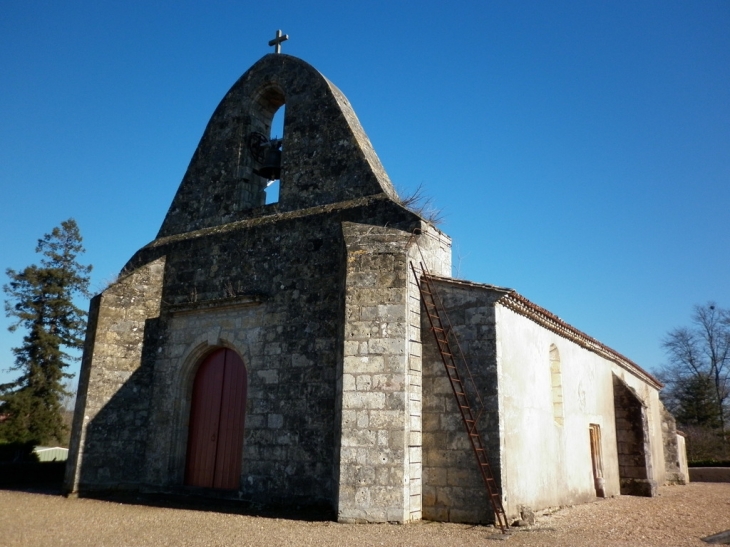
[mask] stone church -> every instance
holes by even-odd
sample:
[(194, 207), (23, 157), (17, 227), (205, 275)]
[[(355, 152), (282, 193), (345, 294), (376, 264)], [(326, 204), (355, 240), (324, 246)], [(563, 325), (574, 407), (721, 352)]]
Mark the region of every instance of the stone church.
[[(401, 202), (345, 95), (313, 67), (293, 56), (273, 52), (263, 57), (233, 85), (214, 112), (155, 239), (130, 258), (116, 282), (92, 299), (66, 476), (66, 491), (83, 495), (120, 490), (219, 497), (260, 504), (322, 507), (344, 522), (405, 522), (421, 519), (462, 522), (492, 522), (494, 516), (444, 363), (419, 291), (426, 276), (451, 324), (446, 334), (461, 350), (478, 429), (486, 447), (505, 513), (513, 519), (526, 507), (536, 510), (621, 494), (655, 495), (657, 485), (686, 482), (683, 439), (657, 397), (662, 384), (636, 364), (510, 289), (451, 278), (451, 239)], [(283, 139), (271, 135), (272, 116), (286, 104)], [(270, 180), (280, 180), (278, 202), (265, 203)]]

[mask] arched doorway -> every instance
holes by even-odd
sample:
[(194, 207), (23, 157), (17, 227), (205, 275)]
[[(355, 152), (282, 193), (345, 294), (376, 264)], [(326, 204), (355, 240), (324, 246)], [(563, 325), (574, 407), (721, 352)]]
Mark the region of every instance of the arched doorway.
[(632, 495), (654, 497), (657, 493), (657, 485), (653, 478), (653, 470), (651, 458), (650, 435), (646, 410), (645, 406), (634, 390), (614, 374), (613, 379), (615, 423), (616, 430), (618, 463), (621, 495)]
[(208, 355), (198, 369), (194, 382), (190, 415), (186, 464), (185, 484), (193, 486), (224, 489), (238, 489), (240, 485), (241, 463), (247, 389), (247, 377), (245, 365), (239, 356), (232, 350), (222, 348)]

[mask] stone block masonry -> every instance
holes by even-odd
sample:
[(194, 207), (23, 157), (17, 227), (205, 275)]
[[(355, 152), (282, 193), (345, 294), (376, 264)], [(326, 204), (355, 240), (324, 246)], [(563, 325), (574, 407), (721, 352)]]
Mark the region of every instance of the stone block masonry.
[(657, 484), (653, 479), (649, 432), (645, 406), (635, 392), (619, 378), (614, 375), (613, 381), (615, 416), (620, 483), (620, 491), (622, 495), (656, 496), (657, 491)]
[(410, 265), (419, 241), (424, 241), (429, 260), (438, 271), (450, 266), (450, 241), (443, 238), (435, 250), (427, 237), (389, 228), (344, 223), (343, 230), (347, 255), (345, 294), (344, 353), (338, 387), (341, 391), (340, 461), (339, 465), (338, 520), (345, 522), (403, 522), (421, 518), (421, 468), (422, 464), (420, 306), (414, 298), (414, 283)]
[(682, 485), (687, 483), (689, 479), (686, 467), (682, 461), (685, 451), (679, 446), (680, 440), (677, 431), (675, 418), (662, 405), (661, 409), (662, 427), (662, 436), (665, 465), (665, 483)]
[(152, 370), (145, 362), (149, 363), (149, 341), (158, 337), (160, 305), (165, 259), (161, 257), (121, 278), (102, 294), (92, 300), (73, 424), (74, 435), (71, 440), (65, 482), (67, 490), (74, 491), (88, 487), (99, 489), (132, 488), (142, 480), (149, 413), (150, 390)]
[[(424, 311), (421, 323), (423, 334), (423, 518), (440, 521), (492, 523), (493, 516), (484, 485), (450, 384)], [(460, 375), (464, 381), (472, 377), (475, 382), (465, 381), (465, 387), (472, 407), (479, 416), (478, 429), (487, 448), (491, 467), (498, 481), (500, 474), (500, 452), (497, 392), (497, 367), (494, 304), (503, 293), (438, 279), (433, 284), (439, 298), (442, 302), (453, 330), (451, 340), (455, 348), (457, 339), (470, 371), (466, 370), (462, 361), (457, 359)], [(480, 407), (479, 400), (485, 405)]]
[[(413, 226), (419, 226), (421, 221), (389, 200), (373, 199), (323, 211), (316, 209), (309, 214), (280, 214), (266, 220), (245, 221), (225, 229), (212, 229), (156, 242), (136, 254), (128, 267), (133, 273), (102, 294), (102, 316), (106, 305), (131, 288), (124, 282), (146, 271), (147, 265), (161, 260), (164, 283), (157, 293), (135, 300), (146, 307), (157, 301), (156, 335), (137, 345), (136, 364), (145, 374), (144, 388), (122, 382), (109, 392), (100, 381), (92, 381), (87, 392), (104, 407), (107, 418), (91, 417), (96, 442), (85, 444), (100, 449), (98, 461), (87, 458), (79, 465), (80, 487), (89, 490), (115, 487), (124, 482), (136, 488), (157, 490), (183, 487), (192, 381), (201, 358), (217, 347), (229, 347), (241, 356), (247, 368), (249, 381), (240, 498), (258, 503), (333, 505), (337, 494), (334, 468), (339, 447), (335, 440), (338, 415), (337, 370), (352, 344), (345, 342), (341, 328), (346, 300), (374, 298), (378, 288), (363, 275), (357, 280), (365, 292), (349, 298), (344, 283), (345, 254), (342, 223), (386, 217), (406, 230), (391, 229), (405, 245)], [(397, 339), (405, 340), (405, 288), (405, 267), (399, 275), (379, 273), (384, 295), (381, 308), (364, 305), (363, 318), (373, 317), (378, 326), (363, 350), (372, 354), (369, 370), (358, 379), (360, 392), (347, 395), (347, 403), (373, 410), (373, 425), (392, 419), (386, 409), (406, 409), (405, 378), (388, 374), (394, 358), (405, 359), (405, 341), (398, 350)], [(97, 478), (112, 457), (103, 441), (112, 435), (139, 436), (133, 473), (117, 465), (119, 477), (100, 482)], [(147, 422), (140, 427), (118, 428), (129, 416), (109, 400), (144, 406)], [(96, 358), (93, 378), (109, 375), (107, 367), (121, 364)], [(351, 440), (349, 449), (368, 442), (385, 443), (382, 436), (376, 439), (361, 437)], [(127, 328), (123, 318), (110, 315), (121, 323), (105, 327), (112, 333)], [(370, 493), (377, 503), (392, 492)], [(116, 351), (113, 346), (97, 344), (96, 351)], [(385, 514), (381, 520), (403, 520)], [(379, 272), (380, 261), (369, 271)], [(365, 319), (354, 326), (363, 329)]]
[[(206, 489), (205, 495), (231, 497), (264, 505), (291, 504), (330, 506), (335, 512), (347, 489), (339, 483), (366, 485), (352, 490), (352, 504), (371, 508), (364, 520), (402, 522), (420, 514), (420, 484), (404, 489), (402, 481), (412, 475), (409, 461), (419, 462), (419, 424), (410, 435), (411, 417), (419, 418), (418, 382), (413, 388), (406, 364), (409, 357), (406, 250), (413, 230), (427, 230), (421, 218), (401, 206), (385, 172), (344, 95), (308, 64), (287, 55), (266, 55), (233, 86), (212, 117), (155, 241), (138, 251), (125, 266), (121, 279), (95, 299), (84, 363), (67, 490), (84, 492), (123, 487), (152, 491), (191, 490), (184, 483), (192, 391), (199, 365), (216, 349), (229, 348), (243, 360), (248, 380), (240, 487), (234, 493)], [(273, 113), (286, 103), (279, 203), (262, 206), (263, 179), (254, 173), (256, 163), (247, 144), (252, 131), (268, 134)], [(348, 227), (363, 226), (377, 236), (361, 250), (373, 250), (351, 267)], [(144, 281), (155, 272), (155, 286)], [(343, 424), (356, 424), (343, 435)], [(442, 238), (442, 247), (448, 251), (448, 238)], [(343, 459), (359, 466), (340, 465)]]
[[(469, 395), (485, 402), (478, 423), (497, 477), (507, 469), (508, 455), (501, 454), (497, 367), (504, 348), (496, 335), (502, 289), (451, 279), (451, 240), (411, 210), (404, 208), (353, 110), (343, 93), (307, 63), (285, 54), (264, 56), (230, 88), (213, 114), (155, 239), (127, 262), (118, 280), (92, 300), (67, 469), (66, 490), (81, 494), (122, 489), (226, 498), (260, 506), (315, 506), (345, 522), (407, 522), (422, 518), (472, 523), (492, 521), (483, 484), (454, 397), (422, 309), (416, 270), (423, 266), (433, 274), (474, 378)], [(622, 450), (622, 479), (634, 486), (650, 487), (651, 461), (638, 462), (636, 452), (648, 442), (642, 407), (625, 392), (616, 420)], [(261, 147), (270, 137), (273, 115), (285, 104), (279, 202), (264, 205), (267, 179), (261, 176)], [(669, 447), (673, 425), (666, 420)], [(527, 302), (513, 294), (518, 308)]]

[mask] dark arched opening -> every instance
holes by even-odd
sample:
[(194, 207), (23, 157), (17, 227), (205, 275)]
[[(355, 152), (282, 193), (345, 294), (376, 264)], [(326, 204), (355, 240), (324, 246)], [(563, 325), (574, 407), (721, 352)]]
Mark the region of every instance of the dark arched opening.
[[(279, 148), (282, 154), (280, 158), (283, 158), (284, 150), (283, 144), (284, 138), (284, 123), (286, 106), (284, 103), (274, 114), (271, 124), (269, 135), (270, 142), (281, 142)], [(265, 191), (266, 196), (265, 201), (266, 204), (277, 203), (279, 199), (280, 182), (281, 176), (280, 173), (278, 178), (267, 180)], [(281, 162), (279, 166), (281, 169)]]
[(243, 197), (244, 208), (247, 208), (247, 201), (253, 207), (278, 202), (281, 177), (281, 170), (284, 147), (284, 138), (285, 98), (283, 92), (276, 84), (270, 83), (265, 86), (255, 96), (251, 107), (249, 132), (246, 138), (252, 160), (250, 167), (250, 181)]
[(656, 496), (657, 486), (652, 477), (652, 466), (649, 442), (650, 437), (645, 406), (632, 388), (627, 385), (617, 376), (613, 374), (614, 405), (620, 485), (621, 495)]

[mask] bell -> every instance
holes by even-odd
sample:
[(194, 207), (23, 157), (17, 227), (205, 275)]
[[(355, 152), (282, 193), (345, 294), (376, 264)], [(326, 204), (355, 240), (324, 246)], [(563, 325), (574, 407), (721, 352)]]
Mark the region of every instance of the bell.
[(280, 149), (281, 145), (281, 140), (272, 139), (269, 143), (263, 163), (262, 167), (254, 171), (254, 173), (270, 181), (276, 180), (280, 179), (281, 169), (281, 159), (282, 153)]

